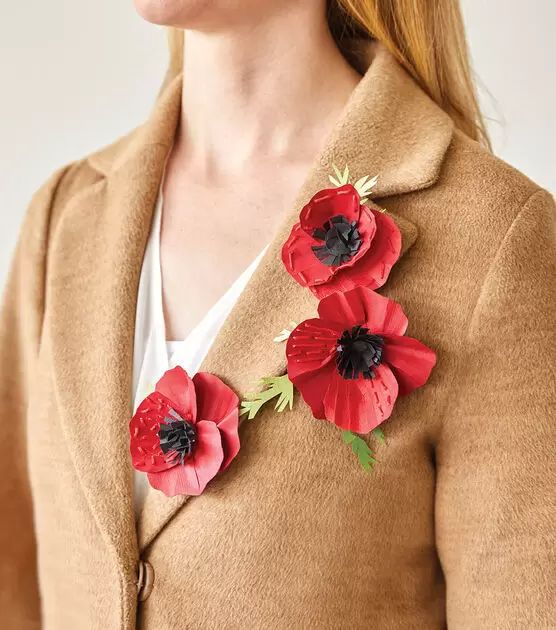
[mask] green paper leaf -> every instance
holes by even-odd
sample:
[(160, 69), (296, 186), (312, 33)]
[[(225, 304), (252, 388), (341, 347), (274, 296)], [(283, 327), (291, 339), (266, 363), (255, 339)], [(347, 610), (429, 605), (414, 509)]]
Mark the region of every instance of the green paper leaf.
[(349, 169), (347, 165), (346, 163), (346, 165), (342, 176), (342, 180), (344, 184), (347, 184), (349, 181)]
[[(378, 175), (371, 178), (367, 175), (365, 175), (357, 180), (353, 185), (361, 198), (361, 203), (368, 202), (369, 194), (378, 181)], [(334, 186), (339, 187), (348, 184), (350, 180), (350, 174), (348, 165), (347, 164), (342, 172), (335, 164), (332, 164), (334, 174), (329, 176), (329, 180)]]
[(338, 167), (334, 164), (332, 164), (332, 167), (336, 176), (337, 181), (341, 181), (342, 179), (342, 173), (339, 171)]
[(378, 175), (370, 179), (369, 180), (369, 176), (365, 176), (356, 181), (354, 186), (361, 198), (361, 203), (368, 201), (368, 196), (372, 189), (376, 184), (378, 180)]
[(284, 375), (277, 377), (264, 377), (260, 382), (264, 389), (260, 392), (247, 394), (240, 407), (240, 416), (247, 415), (248, 420), (253, 419), (263, 406), (272, 399), (277, 398), (274, 409), (279, 412), (284, 411), (288, 406), (291, 411), (293, 404), (294, 393), (293, 384), (289, 379), (287, 374)]
[(375, 458), (369, 446), (364, 439), (350, 431), (342, 431), (342, 439), (345, 443), (350, 445), (353, 453), (357, 456), (359, 463), (364, 470), (368, 472), (372, 471), (373, 467), (377, 460)]
[(375, 427), (377, 428), (373, 429), (372, 433), (381, 443), (385, 443), (385, 437), (384, 433), (380, 427)]
[(367, 174), (366, 176), (364, 176), (355, 182), (354, 186), (355, 188), (358, 192), (362, 189), (369, 177)]
[(378, 176), (375, 176), (365, 181), (361, 184), (361, 190), (363, 194), (366, 194), (372, 190), (376, 185), (378, 181)]
[(345, 167), (343, 172), (339, 170), (339, 168), (335, 164), (331, 164), (334, 171), (334, 176), (330, 175), (329, 180), (337, 187), (339, 187), (349, 183), (349, 169), (347, 165)]
[(352, 443), (356, 436), (351, 431), (345, 430), (343, 431), (342, 432), (342, 439), (344, 443), (348, 444)]

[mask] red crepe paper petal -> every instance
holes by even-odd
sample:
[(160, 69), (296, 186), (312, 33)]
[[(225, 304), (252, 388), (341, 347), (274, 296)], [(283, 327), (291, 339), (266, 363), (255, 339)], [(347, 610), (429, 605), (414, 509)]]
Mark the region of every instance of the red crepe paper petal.
[(330, 362), (320, 369), (300, 374), (294, 379), (290, 378), (301, 395), (306, 404), (310, 407), (313, 415), (316, 419), (327, 419), (324, 404), (324, 394), (327, 390), (334, 373), (337, 369), (334, 362)]
[(376, 222), (376, 230), (363, 255), (359, 257), (354, 257), (350, 263), (342, 266), (323, 284), (315, 284), (311, 289), (316, 296), (321, 299), (334, 292), (350, 290), (359, 286), (375, 289), (384, 285), (393, 266), (397, 261), (400, 255), (402, 242), (400, 231), (394, 221), (383, 212), (372, 210), (372, 215)]
[(240, 440), (238, 431), (239, 423), (239, 410), (237, 408), (230, 412), (229, 415), (218, 422), (217, 426), (220, 432), (224, 454), (224, 458), (221, 467), (221, 471), (227, 468), (238, 453), (240, 449)]
[(167, 371), (157, 383), (155, 389), (171, 401), (173, 407), (183, 419), (193, 424), (196, 422), (197, 415), (195, 390), (194, 385), (191, 379), (183, 368), (178, 366)]
[(158, 434), (161, 423), (171, 414), (172, 404), (166, 397), (155, 391), (142, 401), (130, 422), (130, 450), (133, 468), (143, 472), (158, 472), (166, 470), (174, 466), (173, 456), (164, 454), (161, 449)]
[(375, 279), (377, 283), (375, 287), (368, 286), (368, 288), (376, 288), (383, 286), (387, 279), (391, 268), (397, 261), (400, 255), (402, 247), (402, 235), (396, 223), (387, 213), (372, 209), (371, 211), (376, 223), (376, 232), (369, 253), (362, 262), (361, 270), (358, 270), (361, 274), (370, 273), (372, 268), (379, 268), (381, 264), (385, 266), (379, 272)]
[(308, 372), (313, 372), (322, 368), (335, 357), (337, 342), (342, 330), (326, 324), (321, 320), (315, 318), (304, 321), (291, 332), (286, 345), (286, 355), (288, 362), (288, 375), (294, 384), (297, 377)]
[(197, 414), (199, 422), (206, 420), (216, 423), (221, 435), (224, 454), (224, 460), (222, 464), (222, 469), (227, 468), (240, 449), (240, 441), (238, 432), (239, 422), (239, 400), (236, 394), (216, 376), (208, 373), (198, 373), (193, 377), (197, 398)]
[(360, 196), (352, 185), (345, 185), (341, 187), (321, 190), (314, 195), (307, 205), (302, 208), (300, 215), (300, 223), (303, 230), (312, 235), (313, 230), (320, 228), (332, 217), (338, 215), (343, 215), (350, 222), (359, 220), (360, 210)]
[(420, 387), (426, 383), (436, 362), (436, 356), (435, 352), (417, 340), (409, 337), (390, 336), (384, 336), (385, 342), (383, 352), (383, 359), (390, 367), (396, 378), (399, 385), (399, 395), (405, 395)]
[(328, 324), (329, 322), (344, 329), (359, 325), (368, 327), (375, 334), (388, 334), (403, 335), (408, 326), (408, 320), (399, 304), (364, 287), (358, 287), (349, 291), (341, 293), (335, 293), (325, 298), (319, 303), (318, 309), (319, 317)]
[(194, 385), (197, 401), (197, 417), (199, 421), (206, 420), (216, 423), (228, 416), (231, 411), (238, 408), (239, 401), (238, 397), (233, 390), (217, 377), (209, 373), (200, 372), (195, 375), (192, 380)]
[(185, 461), (183, 465), (177, 465), (167, 471), (149, 474), (148, 478), (152, 487), (163, 492), (166, 496), (187, 495), (198, 496), (203, 492), (206, 486), (216, 475), (220, 471), (224, 457), (220, 433), (216, 424), (206, 421), (200, 421), (196, 423), (197, 437), (197, 443), (192, 456)]
[(375, 378), (371, 379), (360, 378), (352, 380), (344, 379), (337, 370), (334, 371), (324, 398), (324, 407), (326, 418), (342, 429), (364, 434), (374, 429), (390, 416), (398, 394), (398, 384), (392, 372), (386, 364), (382, 364), (375, 369)]
[(368, 309), (374, 298), (373, 296), (366, 296), (367, 290), (357, 288), (351, 291), (335, 293), (321, 300), (318, 306), (318, 313), (320, 318), (327, 323), (332, 323), (341, 330), (349, 328), (358, 325), (363, 325), (367, 322), (368, 316)]
[(319, 319), (314, 318), (303, 322), (293, 330), (288, 339), (286, 346), (286, 355), (288, 363), (288, 377), (300, 392), (305, 401), (311, 408), (314, 417), (324, 419), (323, 393), (327, 388), (330, 377), (330, 372), (336, 370), (334, 359), (336, 354), (336, 349), (341, 330), (333, 327), (328, 327)]
[(287, 240), (282, 248), (281, 254), (283, 263), (287, 271), (300, 285), (306, 287), (310, 285), (325, 283), (333, 276), (333, 268), (325, 265), (316, 257), (312, 248), (317, 242), (315, 239), (304, 231), (299, 224), (295, 224)]

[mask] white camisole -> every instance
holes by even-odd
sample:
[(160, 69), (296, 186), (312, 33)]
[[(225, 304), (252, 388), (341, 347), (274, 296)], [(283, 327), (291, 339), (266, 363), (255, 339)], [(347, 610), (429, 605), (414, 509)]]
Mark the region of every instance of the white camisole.
[[(133, 360), (133, 407), (134, 413), (142, 400), (153, 391), (156, 383), (165, 371), (179, 365), (191, 376), (197, 372), (220, 329), (258, 265), (266, 250), (265, 248), (216, 303), (183, 341), (167, 341), (163, 308), (161, 268), (160, 263), (160, 235), (163, 199), (159, 194), (148, 241), (146, 247), (140, 277), (136, 314)], [(134, 470), (134, 506), (137, 519), (142, 508), (148, 487), (147, 474)]]

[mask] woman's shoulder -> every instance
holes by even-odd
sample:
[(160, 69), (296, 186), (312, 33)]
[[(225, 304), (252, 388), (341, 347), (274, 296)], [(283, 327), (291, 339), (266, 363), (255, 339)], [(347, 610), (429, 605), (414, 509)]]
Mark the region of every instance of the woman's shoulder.
[(387, 210), (414, 223), (418, 234), (409, 265), (419, 256), (429, 276), (436, 275), (446, 287), (458, 287), (457, 291), (446, 290), (446, 296), (452, 295), (454, 308), (458, 308), (464, 294), (474, 303), (488, 278), (503, 279), (506, 286), (529, 282), (533, 279), (548, 279), (556, 261), (556, 208), (552, 194), (480, 145), (459, 132), (454, 132), (435, 181), (421, 190), (384, 201)]
[(113, 142), (78, 159), (72, 161), (54, 171), (34, 193), (29, 204), (22, 228), (23, 232), (29, 226), (35, 225), (39, 222), (48, 224), (50, 232), (63, 214), (70, 200), (105, 179), (113, 164), (117, 163), (119, 156), (123, 154), (137, 133), (137, 128)]
[(118, 160), (119, 156), (125, 153), (126, 148), (133, 140), (137, 133), (139, 128), (137, 128), (111, 143), (80, 158), (69, 163), (54, 173), (42, 187), (56, 187), (56, 201), (61, 201), (78, 193), (85, 188), (95, 184), (106, 176), (112, 167)]
[[(506, 248), (514, 250), (512, 254), (528, 272), (542, 266), (538, 260), (538, 256), (554, 257), (556, 242), (556, 210), (554, 196), (535, 182), (462, 133), (456, 131), (453, 135), (437, 177), (429, 186), (419, 191), (390, 200), (386, 208), (416, 224), (421, 252), (429, 257), (432, 265), (439, 268), (449, 259), (451, 265), (443, 274), (456, 284), (465, 281), (470, 273), (479, 285), (496, 261), (504, 259)], [(539, 246), (543, 242), (544, 254)]]
[(471, 222), (482, 229), (487, 237), (499, 231), (505, 232), (527, 206), (538, 204), (554, 210), (554, 196), (514, 167), (504, 161), (477, 142), (470, 139), (463, 133), (456, 131), (446, 155), (442, 171), (436, 186), (436, 194), (445, 201), (444, 205), (449, 204), (453, 213), (457, 214), (458, 222)]

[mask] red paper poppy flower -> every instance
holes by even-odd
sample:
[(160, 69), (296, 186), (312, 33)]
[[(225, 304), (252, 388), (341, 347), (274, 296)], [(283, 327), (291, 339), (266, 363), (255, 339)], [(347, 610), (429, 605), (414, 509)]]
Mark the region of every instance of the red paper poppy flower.
[(382, 212), (373, 210), (360, 203), (360, 196), (353, 186), (345, 185), (338, 188), (320, 190), (300, 212), (300, 222), (294, 225), (290, 234), (282, 249), (282, 260), (288, 272), (300, 285), (307, 287), (320, 299), (336, 291), (346, 291), (362, 285), (374, 290), (385, 283), (392, 267), (398, 259), (401, 251), (401, 234), (394, 221)]
[(286, 350), (289, 377), (301, 394), (316, 418), (328, 420), (343, 429), (359, 433), (367, 433), (379, 425), (390, 416), (398, 395), (407, 394), (426, 383), (436, 360), (435, 353), (417, 340), (404, 336), (408, 321), (399, 304), (364, 287), (359, 287), (344, 293), (335, 293), (323, 299), (318, 306), (319, 318), (306, 320), (294, 329), (288, 340)]
[(164, 374), (157, 384), (154, 392), (142, 401), (130, 422), (130, 449), (133, 467), (137, 470), (147, 473), (150, 484), (168, 496), (201, 494), (209, 481), (220, 471), (226, 468), (239, 451), (240, 445), (238, 431), (238, 396), (217, 377), (208, 373), (197, 373), (192, 380), (181, 367), (175, 367)]

